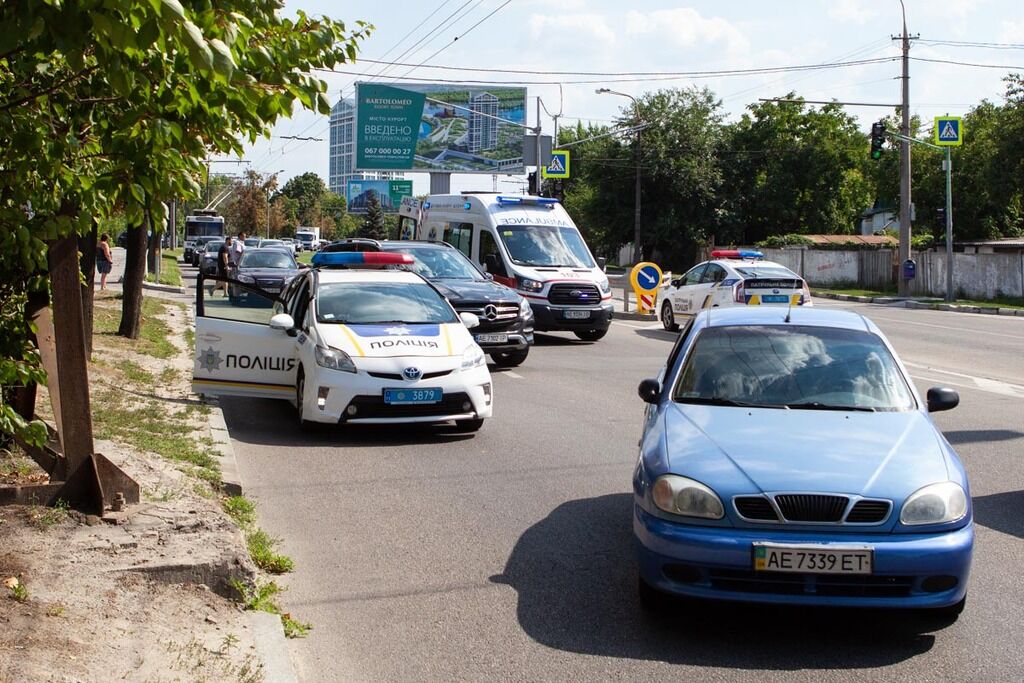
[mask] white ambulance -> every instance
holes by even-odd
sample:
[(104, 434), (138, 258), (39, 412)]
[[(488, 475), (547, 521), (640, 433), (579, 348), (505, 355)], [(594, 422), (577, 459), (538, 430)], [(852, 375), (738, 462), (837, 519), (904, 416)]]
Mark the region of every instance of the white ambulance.
[(582, 340), (595, 341), (606, 335), (613, 313), (610, 284), (603, 270), (603, 261), (594, 258), (575, 224), (557, 200), (532, 196), (467, 193), (459, 195), (433, 195), (421, 201), (408, 199), (401, 204), (399, 230), (401, 238), (449, 242), (478, 264), (496, 281), (513, 288), (528, 299), (536, 318), (535, 329), (539, 331), (571, 331)]

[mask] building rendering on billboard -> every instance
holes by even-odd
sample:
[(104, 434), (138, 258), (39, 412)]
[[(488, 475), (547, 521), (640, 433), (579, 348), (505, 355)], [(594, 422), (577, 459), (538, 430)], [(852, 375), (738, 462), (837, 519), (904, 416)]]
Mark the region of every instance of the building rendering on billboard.
[(523, 141), (526, 107), (526, 88), (504, 86), (460, 86), (408, 83), (393, 84), (361, 83), (356, 85), (355, 169), (361, 171), (428, 171), (466, 173), (520, 173), (524, 172)]
[(405, 198), (412, 197), (413, 191), (412, 180), (348, 180), (346, 190), (346, 199), (349, 213), (363, 213), (367, 211), (371, 195), (375, 194), (378, 198), (384, 211), (391, 213), (398, 212), (400, 206)]

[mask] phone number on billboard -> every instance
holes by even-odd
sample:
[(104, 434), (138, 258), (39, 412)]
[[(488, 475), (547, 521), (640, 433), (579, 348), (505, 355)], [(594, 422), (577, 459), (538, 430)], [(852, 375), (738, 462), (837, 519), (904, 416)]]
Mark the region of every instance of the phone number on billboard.
[(365, 155), (407, 155), (412, 152), (412, 148), (382, 148), (366, 147), (364, 151)]

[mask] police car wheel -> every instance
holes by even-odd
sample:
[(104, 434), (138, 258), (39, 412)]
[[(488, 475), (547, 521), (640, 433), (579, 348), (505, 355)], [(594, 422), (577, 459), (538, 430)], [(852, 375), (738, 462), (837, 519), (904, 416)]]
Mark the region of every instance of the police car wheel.
[(455, 430), (458, 432), (462, 432), (469, 433), (478, 431), (483, 425), (485, 419), (470, 419), (466, 420), (457, 420), (455, 423)]
[(495, 353), (491, 354), (491, 358), (498, 367), (514, 367), (523, 363), (527, 357), (529, 352), (528, 349), (523, 351), (516, 351)]
[(667, 301), (662, 305), (661, 318), (664, 329), (668, 331), (678, 331), (679, 327), (674, 320), (674, 314), (670, 303)]
[(602, 330), (600, 329), (595, 329), (591, 330), (583, 330), (575, 331), (574, 333), (580, 340), (587, 341), (597, 341), (604, 337), (607, 333), (607, 329)]
[(304, 410), (304, 399), (303, 401), (305, 380), (303, 371), (300, 369), (297, 375), (296, 384), (296, 395), (295, 402), (300, 429), (307, 430), (311, 429), (314, 424), (304, 418), (303, 412)]

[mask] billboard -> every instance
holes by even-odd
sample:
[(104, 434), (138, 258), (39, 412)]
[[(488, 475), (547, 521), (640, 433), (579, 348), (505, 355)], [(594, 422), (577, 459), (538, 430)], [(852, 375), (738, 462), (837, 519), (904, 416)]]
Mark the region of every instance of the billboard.
[(430, 171), (463, 173), (514, 174), (524, 173), (523, 143), (526, 108), (526, 88), (499, 86), (473, 86), (407, 83), (388, 85), (360, 82), (356, 87), (355, 166), (358, 171)]
[(411, 180), (348, 180), (346, 188), (346, 199), (349, 213), (363, 213), (367, 211), (371, 193), (377, 195), (384, 211), (391, 213), (397, 212), (404, 198), (413, 196), (413, 184)]

